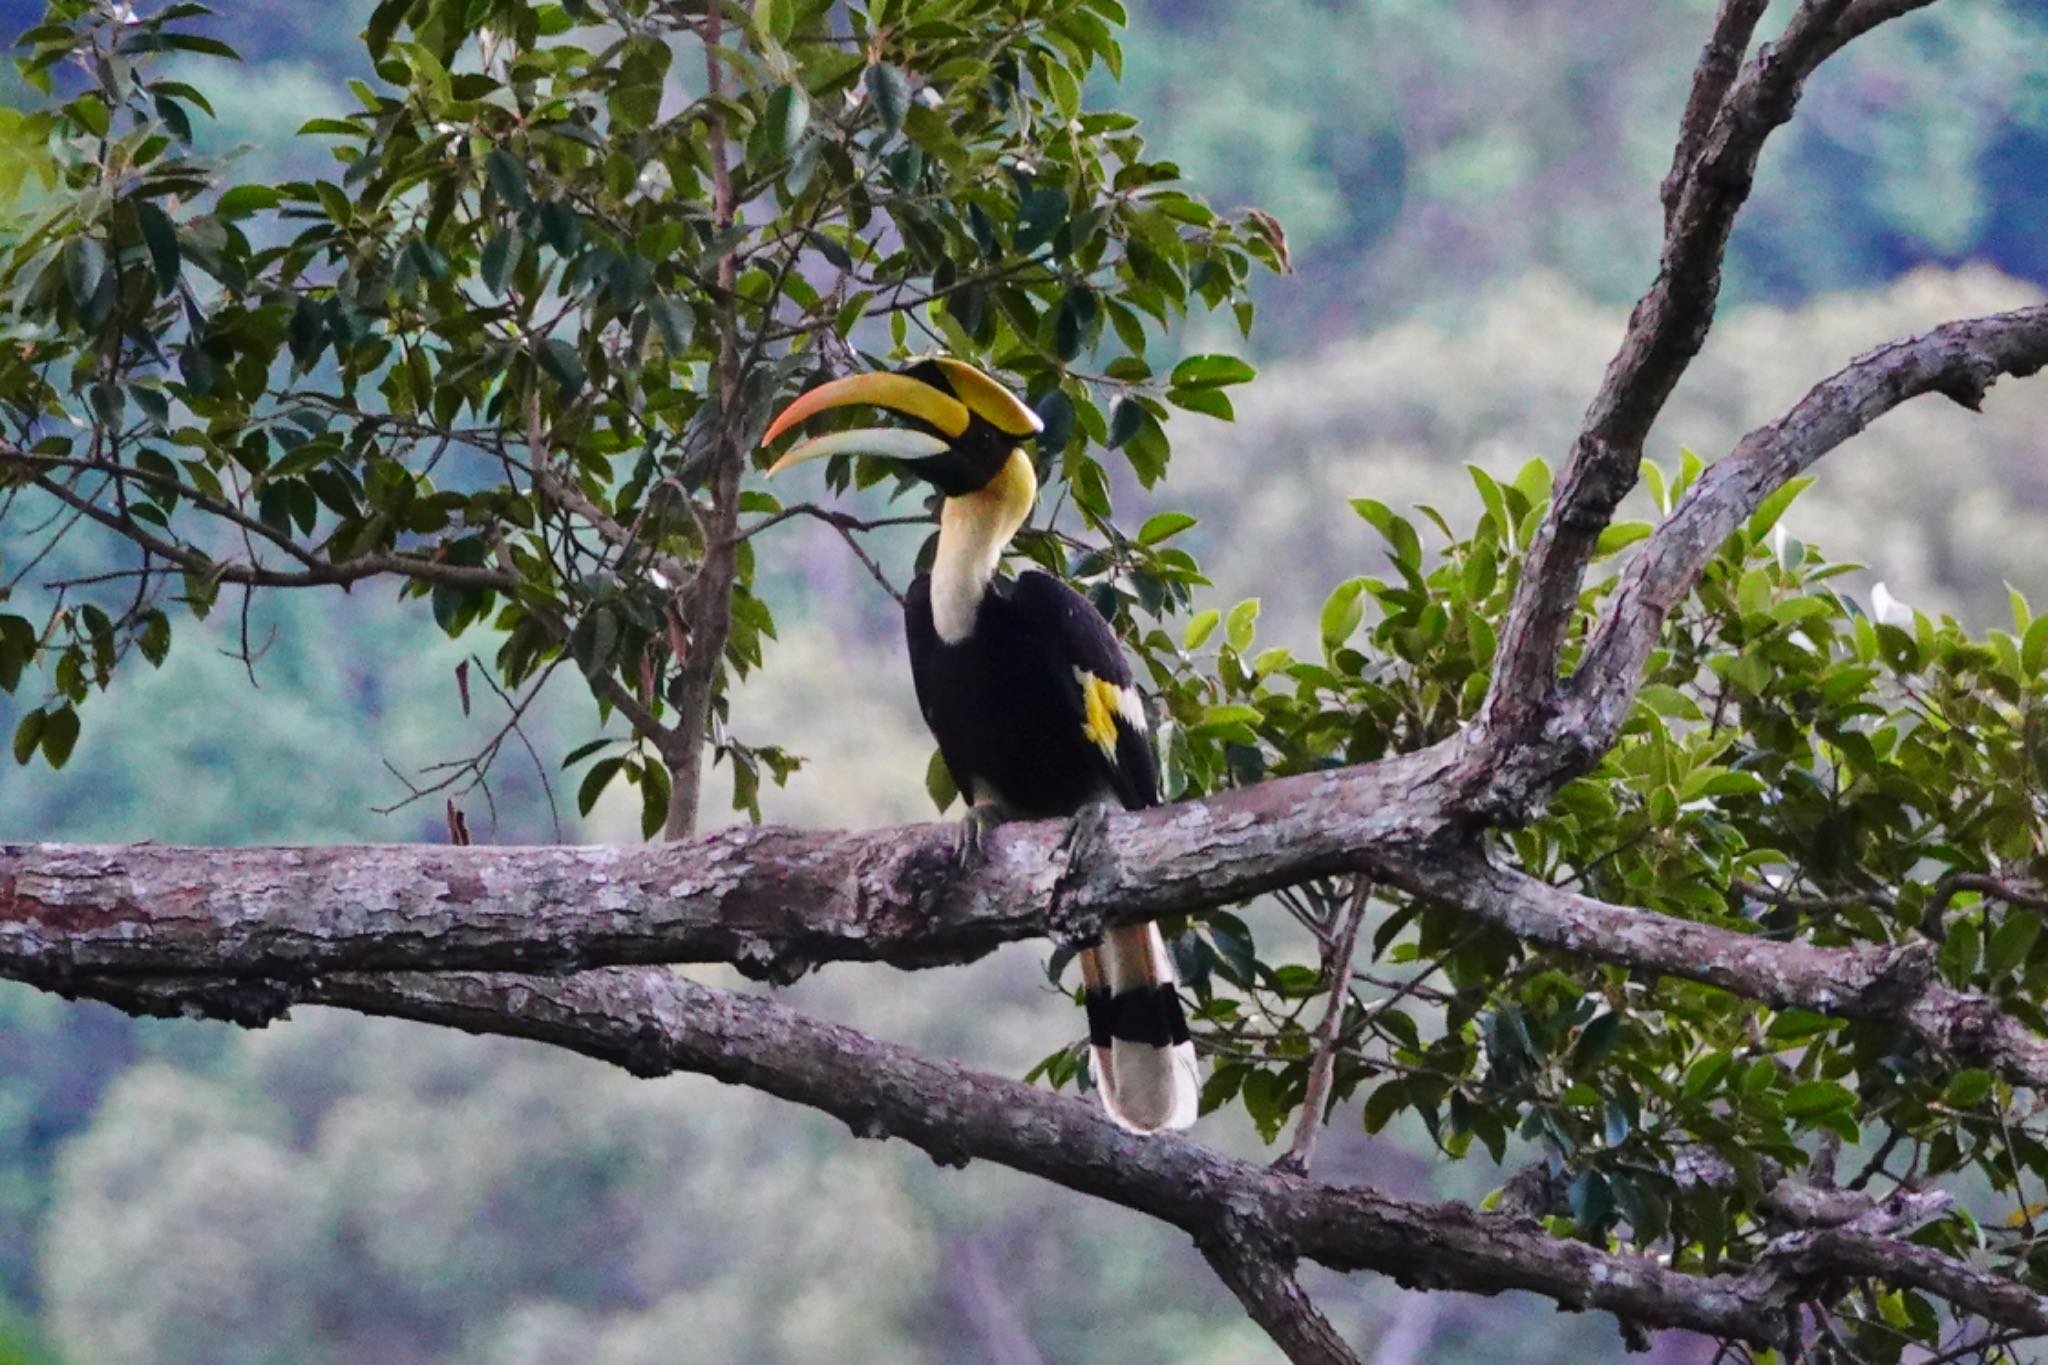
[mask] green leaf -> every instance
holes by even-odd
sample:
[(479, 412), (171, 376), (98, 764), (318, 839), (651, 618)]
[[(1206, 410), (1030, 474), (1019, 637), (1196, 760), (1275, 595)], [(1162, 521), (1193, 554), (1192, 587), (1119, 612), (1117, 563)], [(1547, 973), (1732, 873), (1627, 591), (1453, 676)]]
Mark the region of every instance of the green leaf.
[(1234, 408), (1228, 396), (1217, 388), (1169, 389), (1166, 397), (1168, 402), (1185, 410), (1213, 417), (1225, 421), (1234, 421)]
[(1973, 1068), (1960, 1071), (1950, 1080), (1943, 1093), (1943, 1103), (1954, 1109), (1968, 1109), (1980, 1103), (1990, 1093), (1994, 1078), (1988, 1070)]
[(1761, 543), (1795, 498), (1815, 481), (1812, 476), (1803, 476), (1789, 480), (1764, 498), (1747, 523), (1745, 534), (1752, 545)]
[(1681, 1086), (1681, 1096), (1688, 1100), (1698, 1099), (1712, 1091), (1719, 1083), (1733, 1061), (1732, 1055), (1724, 1050), (1703, 1055), (1687, 1068)]
[(549, 338), (541, 347), (538, 358), (542, 367), (562, 387), (564, 400), (574, 398), (586, 384), (587, 375), (575, 346), (558, 338)]
[(1798, 1084), (1788, 1092), (1783, 1102), (1783, 1110), (1787, 1117), (1797, 1120), (1811, 1119), (1828, 1113), (1853, 1109), (1857, 1102), (1854, 1092), (1833, 1081), (1813, 1080)]
[(1291, 1111), (1287, 1098), (1285, 1086), (1278, 1072), (1261, 1069), (1246, 1074), (1241, 1090), (1241, 1097), (1247, 1113), (1252, 1119), (1263, 1141), (1270, 1144), (1276, 1140)]
[(2026, 960), (2041, 932), (2042, 924), (2039, 912), (2015, 907), (2007, 911), (2003, 919), (1991, 936), (1985, 951), (1985, 971), (1993, 978), (2001, 977), (2014, 970)]
[(62, 254), (66, 285), (73, 304), (82, 312), (89, 310), (106, 269), (106, 256), (96, 241), (90, 238), (74, 237), (65, 244)]
[(577, 805), (579, 815), (588, 816), (605, 788), (619, 772), (624, 764), (624, 758), (616, 756), (599, 761), (587, 773), (578, 790)]
[(64, 111), (76, 123), (94, 136), (104, 138), (110, 130), (110, 116), (106, 105), (94, 94), (88, 93), (79, 96), (64, 106)]
[(1170, 385), (1176, 388), (1195, 389), (1227, 386), (1248, 382), (1256, 377), (1256, 370), (1243, 359), (1220, 354), (1202, 354), (1188, 357), (1177, 364), (1170, 375)]
[(486, 158), (485, 166), (488, 182), (498, 197), (513, 207), (523, 209), (531, 205), (531, 196), (526, 169), (511, 152), (502, 146), (494, 146)]
[(486, 243), (480, 256), (479, 269), (481, 280), (491, 293), (502, 297), (523, 253), (526, 237), (518, 229), (507, 227), (495, 231)]
[(181, 262), (175, 227), (159, 205), (147, 200), (139, 200), (135, 205), (142, 236), (151, 258), (153, 273), (160, 293), (168, 295), (175, 289), (179, 278)]
[(1421, 562), (1421, 550), (1418, 536), (1409, 522), (1392, 512), (1385, 504), (1374, 499), (1353, 499), (1350, 503), (1356, 512), (1377, 530), (1388, 544), (1393, 559), (1397, 565), (1404, 565), (1412, 569), (1419, 569)]
[(1110, 449), (1115, 449), (1125, 444), (1143, 428), (1147, 414), (1142, 405), (1134, 398), (1126, 397), (1119, 400), (1113, 409), (1105, 446)]
[(25, 617), (9, 614), (0, 614), (0, 690), (11, 693), (15, 690), (24, 671), (36, 653), (38, 641), (35, 629)]
[(152, 610), (148, 613), (144, 627), (137, 637), (137, 647), (152, 667), (160, 667), (167, 655), (171, 639), (171, 630), (168, 619), (161, 611)]
[(214, 206), (214, 216), (224, 222), (232, 222), (249, 216), (256, 212), (273, 208), (280, 202), (280, 194), (276, 189), (264, 185), (246, 184), (230, 188), (221, 195)]
[(1248, 650), (1254, 637), (1255, 624), (1261, 610), (1261, 599), (1254, 597), (1240, 602), (1230, 610), (1226, 619), (1226, 639), (1233, 650), (1240, 654)]
[(1568, 1199), (1574, 1220), (1582, 1230), (1590, 1232), (1600, 1228), (1614, 1211), (1615, 1203), (1608, 1180), (1598, 1171), (1590, 1168), (1580, 1172), (1568, 1186)]
[(40, 746), (47, 714), (39, 709), (26, 712), (17, 724), (12, 739), (12, 751), (17, 764), (27, 765)]
[(876, 112), (880, 129), (877, 145), (894, 137), (902, 129), (907, 111), (910, 106), (910, 88), (904, 74), (895, 66), (884, 63), (870, 66), (865, 74), (865, 85), (871, 103)]
[(1377, 1134), (1397, 1114), (1408, 1105), (1408, 1095), (1405, 1083), (1399, 1080), (1382, 1080), (1369, 1094), (1362, 1110), (1363, 1127), (1368, 1134)]
[(41, 743), (44, 754), (52, 769), (61, 769), (70, 757), (80, 732), (80, 724), (77, 712), (70, 705), (46, 714), (42, 728)]
[(1339, 585), (1328, 597), (1320, 613), (1320, 633), (1325, 653), (1333, 653), (1349, 639), (1363, 618), (1364, 608), (1363, 593), (1369, 582), (1365, 577), (1354, 577)]
[(1138, 540), (1139, 545), (1149, 546), (1161, 543), (1198, 524), (1196, 518), (1188, 514), (1179, 512), (1162, 512), (1148, 518), (1139, 531)]
[(1514, 488), (1523, 494), (1532, 508), (1549, 500), (1552, 484), (1552, 471), (1544, 460), (1538, 457), (1529, 459), (1517, 473), (1512, 483)]
[(1638, 702), (1659, 715), (1692, 721), (1704, 720), (1704, 713), (1692, 697), (1672, 685), (1652, 683), (1644, 685), (1638, 693)]
[(1213, 609), (1205, 609), (1190, 620), (1183, 632), (1182, 649), (1190, 651), (1200, 648), (1213, 632), (1221, 620), (1220, 611)]
[(202, 346), (195, 344), (188, 344), (179, 351), (180, 376), (192, 394), (197, 397), (209, 397), (218, 386), (220, 374), (218, 366)]
[(2022, 636), (2021, 651), (2021, 664), (2029, 679), (2041, 676), (2044, 666), (2048, 666), (2048, 615), (2044, 615), (2030, 623)]
[(1071, 397), (1062, 389), (1054, 388), (1047, 391), (1033, 407), (1042, 424), (1038, 439), (1039, 449), (1055, 457), (1065, 450), (1071, 439), (1077, 422), (1077, 410)]
[(1608, 556), (1649, 536), (1653, 528), (1646, 522), (1617, 522), (1609, 525), (1601, 533), (1596, 544), (1595, 558)]
[(565, 770), (618, 741), (610, 737), (601, 737), (578, 746), (569, 753), (561, 762), (561, 767)]
[(801, 140), (810, 119), (810, 105), (802, 90), (793, 85), (783, 85), (769, 97), (762, 125), (765, 131), (762, 147), (764, 162), (777, 163), (786, 160)]
[(1051, 240), (1066, 220), (1069, 206), (1066, 191), (1057, 187), (1042, 187), (1025, 194), (1019, 204), (1017, 224), (1013, 240), (1014, 249), (1020, 254), (1030, 254)]

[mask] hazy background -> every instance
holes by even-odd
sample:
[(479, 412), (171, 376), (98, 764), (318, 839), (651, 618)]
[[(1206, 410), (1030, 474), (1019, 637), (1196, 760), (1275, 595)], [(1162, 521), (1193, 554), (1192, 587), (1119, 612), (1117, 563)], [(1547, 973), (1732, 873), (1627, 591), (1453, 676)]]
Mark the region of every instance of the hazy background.
[[(693, 1077), (650, 1082), (543, 1049), (310, 1010), (267, 1031), (133, 1021), (0, 983), (0, 1363), (652, 1365), (684, 1361), (1240, 1362), (1276, 1358), (1177, 1232), (985, 1165), (943, 1172), (906, 1147), (854, 1141), (833, 1121)], [(1189, 541), (1217, 580), (1213, 604), (1260, 594), (1271, 641), (1307, 645), (1321, 594), (1373, 561), (1348, 496), (1467, 511), (1466, 460), (1509, 473), (1533, 454), (1558, 459), (1654, 261), (1661, 179), (1707, 0), (1135, 0), (1121, 101), (1214, 203), (1268, 207), (1290, 231), (1298, 273), (1261, 286), (1260, 381), (1240, 398), (1235, 427), (1178, 417), (1173, 475), (1155, 501), (1125, 490), (1120, 515), (1183, 506), (1205, 518)], [(1732, 249), (1723, 321), (1651, 444), (1668, 467), (1683, 444), (1711, 459), (1854, 354), (1914, 328), (2039, 299), (2048, 262), (2048, 5), (1948, 0), (1825, 67), (1771, 153)], [(375, 814), (404, 794), (391, 773), (466, 754), (495, 721), (462, 717), (453, 672), (468, 649), (377, 588), (300, 597), (257, 612), (258, 688), (229, 657), (235, 613), (181, 633), (169, 664), (96, 700), (67, 770), (0, 768), (0, 838), (258, 843), (442, 839), (438, 806)], [(2048, 601), (2048, 382), (2003, 386), (1979, 418), (1925, 399), (1830, 459), (1789, 522), (1832, 557), (1861, 560), (1909, 602), (1999, 625), (2006, 580)], [(911, 705), (892, 606), (836, 543), (795, 528), (761, 547), (784, 637), (738, 705), (742, 735), (776, 738), (812, 758), (787, 791), (765, 794), (771, 819), (839, 826), (924, 818), (927, 743)], [(899, 976), (879, 968), (835, 968), (792, 992), (805, 1008), (1013, 1075), (1079, 1031), (1079, 1018), (1045, 987), (1039, 948), (1021, 944), (971, 968)], [(252, 59), (233, 82), (200, 73), (222, 114), (215, 145), (249, 144), (248, 179), (318, 169), (277, 146), (303, 119), (344, 107), (368, 3), (222, 3), (222, 32)], [(1383, 1362), (1621, 1358), (1612, 1324), (1526, 1300), (1407, 1295), (1372, 1277), (1311, 1277), (1325, 1307), (1368, 1357)], [(1322, 1148), (1322, 1170), (1418, 1196), (1477, 1198), (1495, 1173), (1441, 1162), (1415, 1132), (1369, 1141), (1346, 1112)], [(579, 824), (554, 762), (594, 729), (593, 711), (567, 687), (533, 729), (573, 840), (636, 839), (624, 805)], [(497, 814), (465, 801), (480, 837), (507, 843), (555, 837), (535, 766), (510, 755), (494, 778)], [(1262, 1158), (1247, 1130), (1211, 1120), (1201, 1137)], [(32, 24), (40, 5), (0, 0), (0, 32)], [(1666, 1337), (1656, 1359), (1703, 1362), (1699, 1342)]]

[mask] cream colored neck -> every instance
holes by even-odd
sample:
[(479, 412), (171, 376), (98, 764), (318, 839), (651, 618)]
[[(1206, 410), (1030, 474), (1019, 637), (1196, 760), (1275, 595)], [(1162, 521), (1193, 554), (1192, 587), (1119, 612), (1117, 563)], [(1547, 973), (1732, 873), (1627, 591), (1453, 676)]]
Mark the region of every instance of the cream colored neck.
[(1022, 449), (1017, 449), (989, 484), (974, 493), (946, 499), (942, 507), (939, 538), (932, 570), (931, 601), (936, 632), (942, 641), (955, 644), (972, 632), (979, 605), (996, 572), (1004, 548), (1029, 516), (1038, 489), (1031, 463)]

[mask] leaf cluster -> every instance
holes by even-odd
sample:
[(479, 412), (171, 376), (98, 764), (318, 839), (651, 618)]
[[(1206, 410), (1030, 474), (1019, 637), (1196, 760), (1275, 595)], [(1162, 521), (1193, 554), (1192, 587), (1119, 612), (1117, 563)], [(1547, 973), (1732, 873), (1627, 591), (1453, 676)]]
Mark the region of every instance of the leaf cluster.
[[(1228, 357), (1153, 363), (1166, 329), (1192, 308), (1230, 307), (1248, 328), (1247, 275), (1279, 252), (1269, 227), (1222, 217), (1177, 186), (1174, 166), (1148, 158), (1130, 117), (1085, 108), (1083, 82), (1121, 67), (1117, 0), (1004, 5), (770, 0), (741, 24), (704, 5), (639, 1), (594, 10), (522, 0), (386, 0), (362, 35), (376, 78), (351, 83), (358, 109), (299, 130), (333, 149), (331, 177), (242, 185), (193, 147), (191, 118), (211, 112), (200, 88), (155, 74), (162, 52), (231, 60), (200, 5), (178, 4), (133, 25), (119, 6), (61, 0), (23, 38), (22, 68), (51, 102), (0, 131), (47, 157), (49, 188), (0, 234), (0, 482), (19, 563), (0, 583), (28, 608), (0, 616), (0, 680), (10, 692), (34, 675), (49, 689), (15, 734), (18, 754), (62, 763), (81, 707), (133, 651), (161, 660), (177, 606), (204, 616), (222, 592), (396, 579), (450, 635), (488, 627), (505, 692), (534, 688), (566, 662), (632, 730), (585, 751), (584, 808), (617, 776), (640, 784), (651, 830), (668, 798), (659, 734), (678, 726), (694, 636), (719, 640), (707, 737), (740, 774), (739, 804), (752, 808), (755, 775), (786, 777), (796, 758), (730, 732), (727, 686), (763, 664), (777, 621), (756, 590), (756, 535), (795, 511), (761, 488), (728, 494), (775, 405), (818, 376), (944, 349), (1015, 377), (1045, 417), (1048, 505), (1072, 504), (1121, 565), (1147, 547), (1113, 535), (1109, 448), (1148, 486), (1165, 472), (1169, 409), (1228, 414), (1224, 387), (1250, 373)], [(85, 573), (32, 576), (49, 546), (82, 524), (119, 538)], [(1136, 583), (1148, 597), (1199, 580), (1189, 559)], [(1032, 552), (1064, 568), (1066, 539), (1045, 531)]]

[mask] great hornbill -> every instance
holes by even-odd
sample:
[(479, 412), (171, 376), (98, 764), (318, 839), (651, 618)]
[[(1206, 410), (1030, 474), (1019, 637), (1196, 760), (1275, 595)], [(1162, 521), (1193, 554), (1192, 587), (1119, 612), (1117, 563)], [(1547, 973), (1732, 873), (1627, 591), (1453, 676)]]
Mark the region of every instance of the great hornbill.
[[(1157, 773), (1143, 708), (1121, 649), (1107, 623), (1085, 599), (1055, 577), (1033, 569), (1010, 579), (998, 575), (1002, 552), (1032, 511), (1038, 486), (1025, 445), (1043, 426), (1034, 412), (998, 382), (963, 361), (933, 357), (898, 372), (862, 374), (827, 383), (802, 395), (776, 417), (763, 444), (824, 409), (855, 405), (883, 407), (907, 419), (907, 426), (838, 431), (798, 445), (772, 467), (771, 475), (800, 462), (847, 452), (891, 457), (944, 494), (933, 568), (913, 581), (905, 601), (906, 631), (916, 696), (949, 771), (969, 806), (968, 840), (1001, 818), (1072, 817), (1113, 801), (1130, 810), (1157, 804)], [(1200, 1081), (1165, 942), (1156, 924), (1116, 927), (1079, 954), (1087, 1005), (1093, 1075), (1110, 1117), (1136, 1132), (1188, 1126), (1196, 1115)]]

